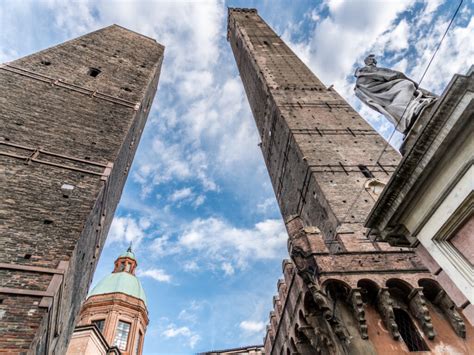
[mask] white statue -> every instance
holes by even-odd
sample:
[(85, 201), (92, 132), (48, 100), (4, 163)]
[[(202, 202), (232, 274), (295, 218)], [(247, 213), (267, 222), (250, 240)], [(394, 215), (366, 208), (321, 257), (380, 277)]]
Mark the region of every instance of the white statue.
[(380, 68), (376, 66), (377, 62), (374, 55), (370, 54), (364, 61), (366, 66), (362, 68), (358, 68), (355, 73), (356, 83), (354, 90), (357, 97), (370, 107), (384, 115), (396, 128), (400, 132), (407, 134), (413, 123), (426, 107), (437, 100), (437, 96), (423, 89), (419, 88), (416, 82), (406, 76), (401, 72), (385, 68)]

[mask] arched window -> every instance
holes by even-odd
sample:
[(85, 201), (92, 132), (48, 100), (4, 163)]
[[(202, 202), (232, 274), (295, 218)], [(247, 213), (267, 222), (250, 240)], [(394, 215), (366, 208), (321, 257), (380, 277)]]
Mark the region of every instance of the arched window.
[(374, 305), (376, 304), (377, 296), (379, 291), (379, 287), (376, 283), (371, 280), (365, 279), (360, 279), (357, 285), (361, 290), (361, 293), (363, 301), (363, 302), (369, 304)]
[(401, 336), (408, 348), (410, 352), (424, 351), (428, 351), (430, 350), (423, 339), (419, 334), (409, 315), (405, 311), (401, 309), (395, 308), (394, 310), (395, 320), (398, 326), (399, 331)]

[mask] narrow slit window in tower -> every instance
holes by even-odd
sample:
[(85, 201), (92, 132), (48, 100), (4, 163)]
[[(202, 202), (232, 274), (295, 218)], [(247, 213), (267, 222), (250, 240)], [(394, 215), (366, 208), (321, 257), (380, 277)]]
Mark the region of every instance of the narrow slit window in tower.
[(88, 74), (92, 77), (97, 77), (101, 72), (101, 70), (96, 68), (90, 67), (92, 68), (89, 68)]

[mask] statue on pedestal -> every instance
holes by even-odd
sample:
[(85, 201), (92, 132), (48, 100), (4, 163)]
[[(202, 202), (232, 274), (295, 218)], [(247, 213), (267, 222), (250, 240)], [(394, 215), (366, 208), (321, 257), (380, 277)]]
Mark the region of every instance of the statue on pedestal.
[(418, 83), (407, 77), (401, 72), (386, 68), (380, 68), (376, 66), (377, 62), (374, 55), (372, 54), (364, 59), (366, 66), (356, 70), (355, 75), (356, 79), (355, 92), (356, 96), (368, 106), (384, 115), (395, 127), (398, 131), (406, 135), (418, 116), (419, 117), (425, 108), (437, 100), (437, 96), (428, 91), (418, 87)]

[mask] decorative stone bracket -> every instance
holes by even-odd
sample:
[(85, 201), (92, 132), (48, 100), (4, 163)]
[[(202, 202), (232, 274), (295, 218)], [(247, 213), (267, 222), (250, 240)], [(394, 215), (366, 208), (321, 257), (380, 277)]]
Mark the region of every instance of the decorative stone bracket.
[(349, 295), (348, 300), (352, 307), (355, 316), (358, 322), (359, 331), (362, 339), (368, 339), (368, 329), (365, 317), (365, 313), (364, 304), (362, 298), (361, 293), (359, 289), (353, 289)]
[(299, 216), (293, 216), (286, 221), (286, 227), (289, 235), (288, 244), (288, 250), (291, 258), (297, 270), (298, 275), (302, 278), (311, 293), (314, 301), (320, 310), (323, 316), (329, 324), (336, 336), (342, 341), (349, 342), (349, 337), (342, 323), (335, 315), (334, 309), (328, 297), (322, 290), (319, 284), (319, 268), (311, 252), (307, 233)]
[(408, 297), (409, 301), (409, 307), (412, 314), (417, 320), (421, 326), (426, 336), (431, 340), (435, 338), (436, 333), (435, 333), (433, 325), (431, 321), (431, 317), (429, 313), (429, 309), (427, 308), (426, 301), (421, 288), (414, 288), (410, 293)]
[(458, 312), (454, 303), (444, 290), (440, 290), (435, 298), (432, 303), (438, 306), (442, 311), (450, 323), (452, 327), (455, 331), (457, 335), (463, 338), (466, 338), (466, 329), (464, 321)]
[(393, 309), (393, 301), (387, 288), (381, 288), (378, 293), (377, 298), (377, 307), (382, 317), (384, 323), (386, 327), (394, 339), (397, 340), (401, 337), (398, 329), (398, 326), (395, 320), (395, 317)]
[(310, 342), (311, 346), (319, 353), (321, 352), (323, 348), (333, 348), (334, 346), (330, 339), (320, 331), (316, 329), (311, 326), (307, 325), (308, 326), (304, 326), (298, 327), (298, 331), (305, 335)]

